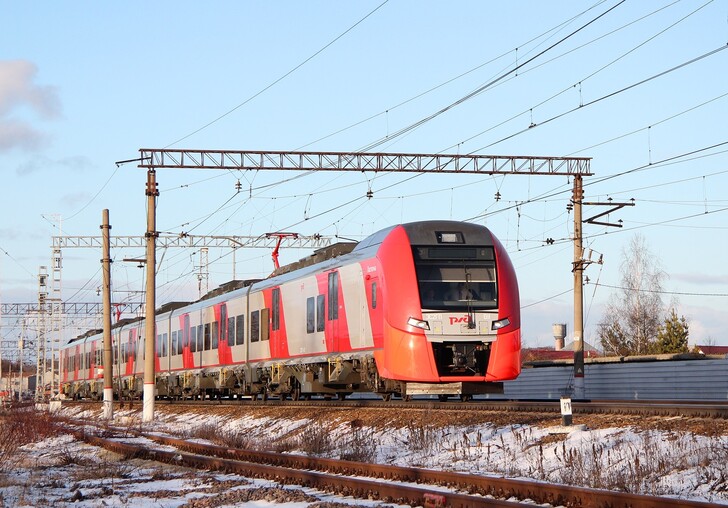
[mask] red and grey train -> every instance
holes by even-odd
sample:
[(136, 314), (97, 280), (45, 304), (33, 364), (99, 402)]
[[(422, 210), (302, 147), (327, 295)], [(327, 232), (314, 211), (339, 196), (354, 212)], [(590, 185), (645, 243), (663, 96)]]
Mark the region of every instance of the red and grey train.
[[(156, 393), (159, 397), (182, 398), (234, 396), (307, 398), (313, 395), (342, 398), (354, 392), (373, 392), (388, 400), (393, 395), (405, 397), (432, 393), (443, 399), (452, 395), (467, 399), (474, 394), (502, 393), (502, 382), (516, 378), (520, 372), (520, 302), (515, 271), (503, 246), (485, 226), (453, 221), (423, 221), (388, 227), (355, 244), (337, 244), (277, 271), (266, 280), (234, 281), (196, 302), (167, 304), (156, 312)], [(96, 329), (70, 341), (61, 351), (62, 391), (68, 398), (101, 398), (103, 393), (102, 333)], [(119, 321), (112, 329), (114, 389), (117, 396), (138, 397), (143, 393), (144, 320)]]

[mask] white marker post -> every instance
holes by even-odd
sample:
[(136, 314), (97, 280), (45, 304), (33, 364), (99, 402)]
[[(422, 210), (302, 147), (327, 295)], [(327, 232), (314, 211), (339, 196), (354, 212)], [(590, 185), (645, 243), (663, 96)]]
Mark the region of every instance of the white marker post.
[(560, 402), (561, 407), (562, 423), (563, 426), (572, 426), (572, 409), (571, 398), (567, 397), (561, 397)]

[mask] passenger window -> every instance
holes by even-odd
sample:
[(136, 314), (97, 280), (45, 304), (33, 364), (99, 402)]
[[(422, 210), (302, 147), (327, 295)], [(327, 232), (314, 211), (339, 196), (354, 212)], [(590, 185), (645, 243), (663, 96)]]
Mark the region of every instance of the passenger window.
[(218, 348), (219, 326), (218, 322), (214, 321), (211, 326), (212, 332), (212, 349), (216, 349)]
[(211, 330), (210, 323), (205, 323), (204, 326), (204, 350), (207, 350), (206, 351), (211, 349)]
[(197, 326), (197, 351), (201, 352), (202, 351), (204, 350), (203, 331), (203, 324), (202, 326), (201, 324)]
[(319, 332), (324, 331), (325, 327), (325, 295), (318, 295), (317, 300), (317, 331)]
[(314, 333), (315, 329), (315, 301), (314, 297), (309, 297), (306, 302), (307, 312), (307, 320), (306, 324), (307, 328), (307, 333)]
[(197, 327), (193, 325), (190, 329), (190, 348), (191, 352), (196, 352), (197, 350)]
[(236, 317), (236, 345), (240, 345), (244, 344), (244, 315), (240, 315)]
[(272, 292), (272, 329), (275, 331), (279, 330), (280, 324), (280, 288), (275, 288)]
[(177, 353), (177, 346), (178, 336), (177, 331), (172, 331), (171, 334), (171, 351), (172, 355), (176, 355)]
[(235, 345), (235, 317), (229, 317), (227, 321), (228, 325), (227, 334), (227, 341), (229, 347)]
[(258, 342), (260, 339), (260, 314), (257, 310), (251, 312), (250, 321), (250, 342)]
[(261, 340), (265, 341), (269, 340), (270, 324), (270, 309), (266, 308), (261, 309), (261, 314), (260, 318), (261, 322)]
[(375, 309), (377, 305), (377, 283), (373, 282), (371, 286), (371, 303), (372, 309)]

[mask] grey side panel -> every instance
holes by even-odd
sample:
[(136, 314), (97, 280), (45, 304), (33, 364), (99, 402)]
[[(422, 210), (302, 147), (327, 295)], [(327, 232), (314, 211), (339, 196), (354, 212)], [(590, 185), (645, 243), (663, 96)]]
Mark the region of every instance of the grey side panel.
[[(599, 364), (585, 366), (585, 398), (590, 399), (675, 400), (728, 400), (728, 359), (711, 359), (688, 361), (660, 361), (647, 363)], [(573, 388), (573, 365), (524, 369), (518, 379), (505, 382), (503, 398), (512, 399), (557, 399), (563, 395), (571, 395)]]

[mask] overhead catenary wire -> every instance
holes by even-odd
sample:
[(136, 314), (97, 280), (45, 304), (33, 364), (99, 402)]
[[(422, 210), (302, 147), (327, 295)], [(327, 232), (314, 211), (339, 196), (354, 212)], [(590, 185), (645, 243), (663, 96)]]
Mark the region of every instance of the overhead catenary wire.
[(589, 282), (586, 284), (592, 284), (596, 286), (635, 292), (648, 293), (682, 296), (716, 297), (728, 297), (728, 293), (707, 293), (689, 292), (673, 291), (657, 290), (611, 285), (600, 283), (595, 283)]
[[(525, 62), (524, 61), (524, 63), (525, 63)], [(523, 64), (522, 63), (522, 65), (523, 65)]]
[[(459, 142), (458, 144), (464, 144), (490, 131), (526, 114), (531, 114), (531, 120), (529, 123), (529, 128), (538, 125), (533, 120), (533, 110), (548, 103), (554, 99), (573, 89), (578, 86), (581, 94), (581, 87), (584, 82), (600, 73), (625, 57), (687, 19), (714, 1), (710, 0), (682, 18), (655, 34), (636, 46), (584, 77), (580, 78), (577, 82), (566, 87), (538, 103), (506, 119)], [(582, 45), (572, 49), (552, 59), (534, 66), (526, 70), (523, 74), (537, 69), (557, 59), (569, 54), (610, 35), (611, 35), (658, 12), (677, 3), (676, 1), (671, 4), (660, 8), (641, 18), (635, 20), (590, 41)], [(580, 100), (579, 105), (584, 106), (583, 101)], [(456, 145), (452, 145), (449, 149), (453, 148)]]
[[(723, 49), (728, 46), (724, 46), (722, 47), (696, 58), (655, 75), (639, 82), (611, 93), (589, 102), (584, 105), (585, 106), (593, 104), (639, 85), (678, 69), (711, 55)], [(547, 121), (549, 121), (569, 113), (568, 111)]]
[(527, 127), (490, 143), (475, 150), (473, 153), (484, 150), (541, 126), (564, 117), (617, 95), (625, 92), (668, 74), (716, 54), (728, 48), (728, 43), (692, 59), (624, 87), (613, 91), (600, 97), (550, 117), (536, 124), (531, 124)]
[(390, 0), (385, 0), (378, 5), (364, 16), (348, 28), (304, 60), (263, 88), (231, 109), (186, 135), (167, 145), (165, 148), (169, 148), (198, 133), (221, 120), (250, 102), (276, 85), (295, 72), (335, 43), (362, 23), (386, 4)]
[(363, 152), (370, 151), (386, 142), (403, 135), (419, 127), (478, 95), (485, 90), (519, 70), (569, 39), (623, 4), (627, 0), (621, 0), (616, 4), (559, 40), (540, 52), (490, 81), (467, 94), (446, 106), (427, 116), (385, 137), (371, 143), (360, 149)]
[[(572, 22), (602, 3), (607, 0), (602, 0), (587, 9), (532, 38), (519, 44), (517, 48), (504, 52), (461, 73), (394, 105), (390, 106), (379, 112), (368, 116), (344, 127), (296, 148), (296, 150), (302, 150), (321, 141), (328, 139), (370, 121), (383, 115), (387, 115), (391, 112), (399, 108), (417, 100), (486, 66), (503, 58), (522, 47), (527, 46), (553, 32), (554, 32)], [(599, 39), (598, 38), (564, 54), (568, 54), (570, 52), (585, 46)], [(664, 6), (644, 17), (646, 17), (670, 6)], [(552, 59), (535, 67), (538, 67), (554, 60)], [(386, 138), (390, 137), (388, 132)]]

